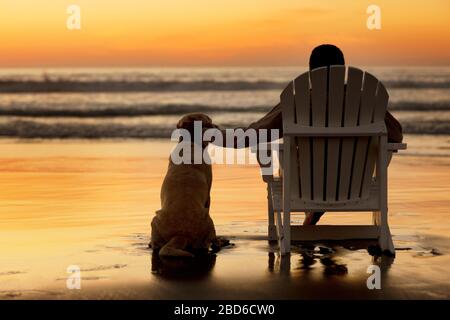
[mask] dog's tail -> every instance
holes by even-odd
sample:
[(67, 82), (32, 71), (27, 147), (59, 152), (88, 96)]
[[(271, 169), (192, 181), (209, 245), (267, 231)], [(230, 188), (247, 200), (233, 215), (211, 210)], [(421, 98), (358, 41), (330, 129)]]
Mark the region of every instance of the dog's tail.
[(159, 254), (160, 256), (177, 257), (185, 257), (189, 258), (194, 257), (194, 255), (188, 251), (184, 250), (187, 246), (188, 242), (188, 238), (181, 236), (174, 236), (160, 249)]

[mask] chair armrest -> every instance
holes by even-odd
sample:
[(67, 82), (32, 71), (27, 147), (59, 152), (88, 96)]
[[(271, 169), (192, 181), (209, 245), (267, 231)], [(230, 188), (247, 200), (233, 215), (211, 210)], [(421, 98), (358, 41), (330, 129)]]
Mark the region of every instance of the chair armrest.
[(387, 135), (386, 127), (384, 123), (373, 123), (365, 125), (356, 126), (350, 127), (325, 127), (303, 126), (297, 124), (293, 124), (289, 123), (284, 125), (283, 136), (302, 137), (321, 137), (325, 138), (342, 137), (353, 137), (376, 136), (382, 136)]
[(250, 147), (251, 151), (254, 153), (256, 153), (256, 150), (262, 149), (263, 150), (270, 150), (275, 149), (271, 147), (277, 145), (277, 148), (280, 149), (280, 145), (282, 148), (283, 144), (284, 143), (267, 142), (265, 143), (260, 143), (256, 145)]
[[(256, 154), (256, 158), (260, 167), (264, 173), (264, 169), (271, 168), (273, 165), (273, 155), (272, 150), (278, 150), (279, 153), (282, 153), (282, 149), (283, 145), (282, 143), (276, 143), (269, 142), (265, 143), (260, 143), (257, 145), (250, 148), (250, 149), (252, 153)], [(263, 150), (268, 151), (267, 155), (272, 158), (272, 162), (268, 164), (265, 164), (261, 163), (258, 150)], [(271, 174), (262, 174), (262, 178), (264, 182), (268, 183), (273, 181), (278, 178), (274, 177), (274, 172), (271, 172)]]
[(388, 143), (387, 146), (387, 150), (393, 152), (397, 152), (399, 150), (406, 150), (407, 148), (407, 144), (405, 143)]
[[(255, 146), (250, 147), (251, 152), (256, 154), (257, 156), (258, 154), (258, 150), (265, 150), (271, 152), (273, 151), (271, 150), (283, 151), (283, 143), (278, 143), (269, 142), (265, 143), (260, 143)], [(259, 158), (258, 161), (259, 163)]]

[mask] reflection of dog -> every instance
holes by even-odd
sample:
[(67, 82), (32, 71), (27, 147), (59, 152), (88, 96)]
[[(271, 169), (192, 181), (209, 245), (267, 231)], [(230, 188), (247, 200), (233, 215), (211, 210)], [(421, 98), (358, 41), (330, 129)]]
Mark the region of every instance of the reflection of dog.
[[(175, 165), (170, 158), (168, 170), (161, 189), (161, 209), (157, 211), (152, 223), (151, 245), (154, 250), (159, 250), (159, 256), (193, 257), (192, 251), (208, 251), (210, 245), (218, 243), (213, 222), (209, 215), (210, 199), (210, 192), (212, 181), (212, 174), (211, 165), (203, 162), (199, 164), (181, 164)], [(209, 117), (200, 113), (194, 113), (185, 116), (178, 122), (177, 127), (187, 129), (193, 138), (194, 121), (201, 121), (203, 129), (216, 128)], [(190, 141), (193, 147), (194, 142)]]
[(193, 259), (174, 259), (170, 257), (161, 257), (153, 250), (152, 257), (152, 261), (151, 265), (153, 274), (157, 275), (166, 279), (186, 280), (201, 279), (209, 276), (215, 265), (216, 259), (216, 254), (205, 254)]

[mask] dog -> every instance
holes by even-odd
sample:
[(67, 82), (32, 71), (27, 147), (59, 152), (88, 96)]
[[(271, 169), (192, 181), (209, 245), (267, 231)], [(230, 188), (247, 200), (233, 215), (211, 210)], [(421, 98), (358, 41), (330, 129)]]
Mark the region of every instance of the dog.
[[(209, 215), (210, 201), (210, 193), (212, 182), (212, 170), (211, 165), (202, 160), (201, 164), (194, 164), (192, 160), (190, 164), (175, 164), (170, 157), (168, 170), (161, 188), (161, 209), (157, 211), (151, 223), (151, 241), (149, 245), (163, 257), (194, 257), (194, 253), (203, 252), (208, 252), (211, 245), (215, 251), (224, 245), (223, 240), (217, 238), (213, 221)], [(193, 113), (181, 117), (176, 128), (188, 130), (192, 138), (194, 135), (194, 121), (201, 121), (204, 130), (217, 127), (207, 115), (200, 113)], [(202, 152), (208, 144), (202, 142)], [(195, 142), (191, 139), (190, 144), (193, 149)]]

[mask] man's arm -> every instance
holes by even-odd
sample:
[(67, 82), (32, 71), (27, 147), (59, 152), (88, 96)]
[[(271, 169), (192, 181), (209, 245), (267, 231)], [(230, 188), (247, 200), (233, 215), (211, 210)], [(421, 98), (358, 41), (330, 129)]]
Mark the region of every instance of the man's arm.
[[(237, 129), (241, 129), (245, 131), (249, 129), (256, 129), (254, 130), (264, 129), (268, 129), (268, 142), (271, 141), (272, 134), (271, 136), (270, 130), (274, 129), (279, 130), (279, 138), (283, 137), (283, 127), (281, 109), (280, 104), (277, 104), (272, 110), (259, 120), (251, 124), (246, 128), (235, 128)], [(399, 143), (403, 141), (402, 127), (396, 118), (393, 117), (391, 113), (387, 110), (385, 117), (385, 121), (388, 133), (388, 141), (390, 142)], [(250, 141), (245, 136), (240, 138), (233, 136), (233, 141), (227, 141), (226, 130), (221, 129), (223, 140), (221, 144), (219, 140), (211, 142), (215, 145), (223, 147), (246, 148), (250, 146)]]
[(385, 119), (385, 123), (387, 128), (388, 134), (388, 141), (390, 142), (397, 143), (401, 143), (403, 140), (402, 126), (401, 125), (395, 117), (388, 111), (386, 111)]
[[(279, 130), (279, 138), (283, 137), (282, 136), (282, 117), (280, 104), (278, 104), (268, 113), (262, 118), (257, 121), (252, 123), (246, 128), (234, 128), (237, 129), (241, 129), (245, 131), (249, 129), (259, 130), (260, 129), (267, 129), (268, 131), (267, 138), (268, 142), (272, 141), (272, 137), (271, 130), (274, 129)], [(222, 145), (219, 140), (211, 142), (215, 145), (223, 147), (244, 148), (251, 146), (250, 142), (248, 138), (244, 136), (240, 137), (233, 136), (233, 141), (227, 141), (226, 130), (222, 129), (220, 130), (223, 137)]]

